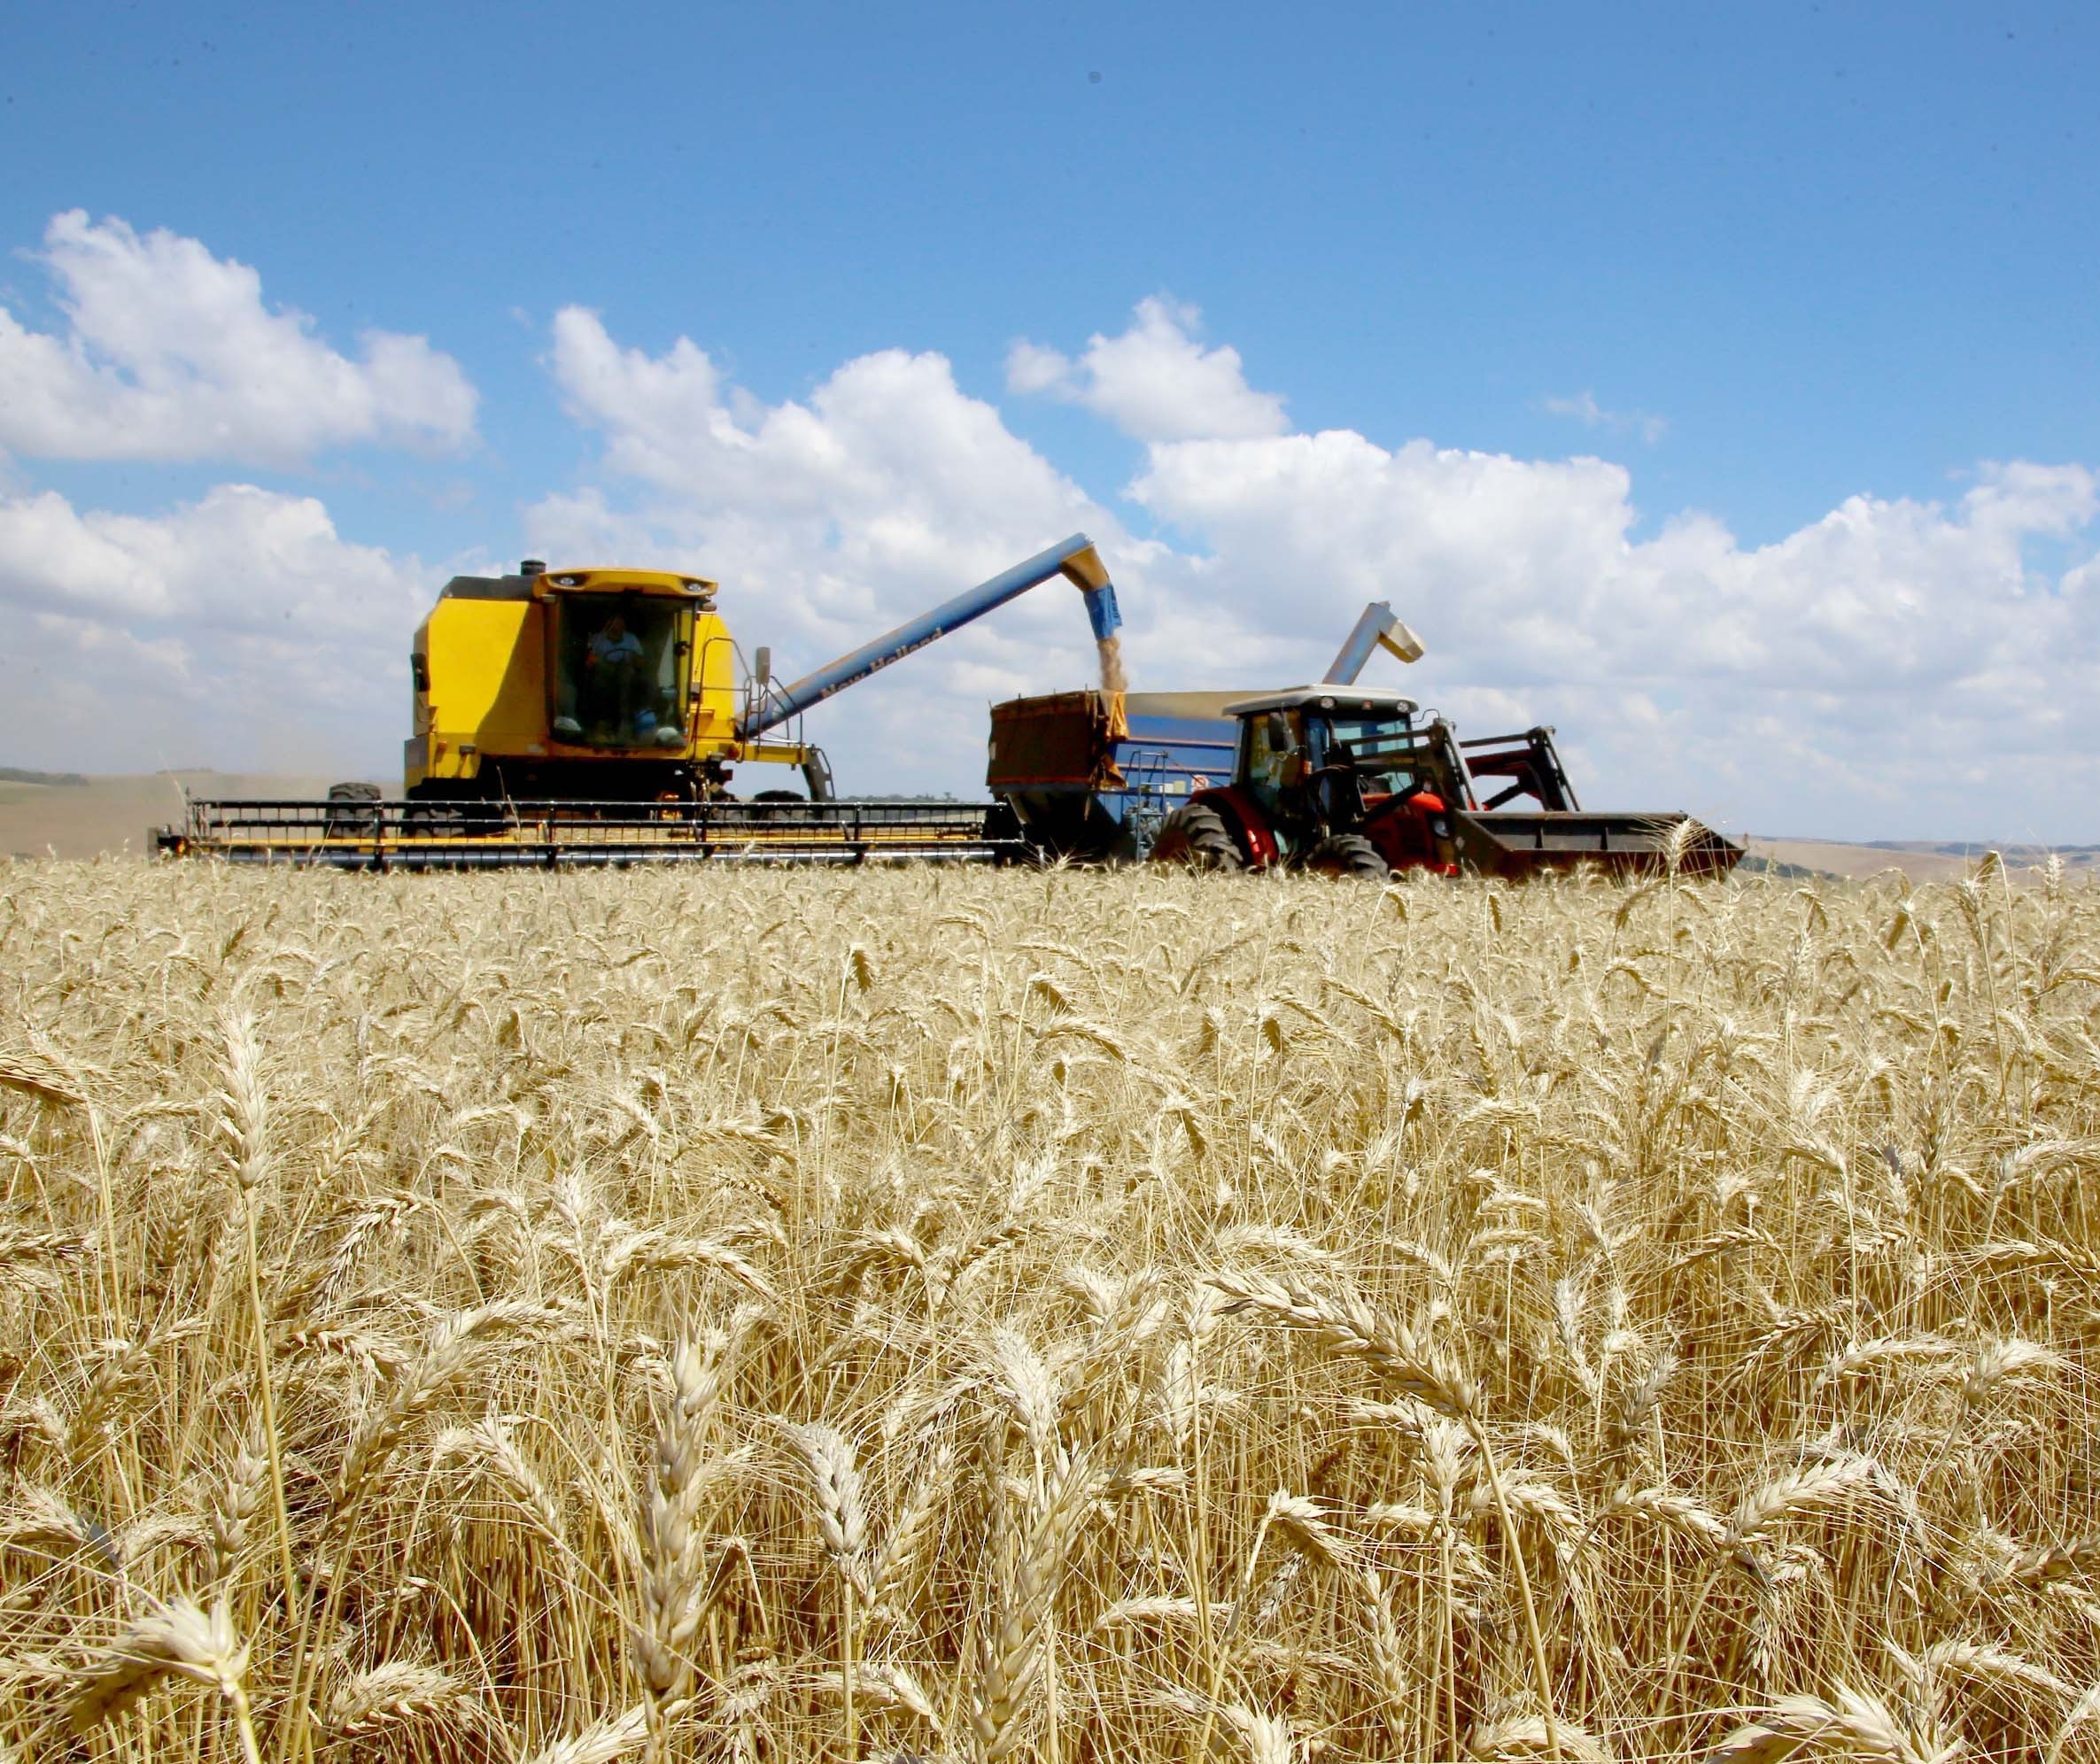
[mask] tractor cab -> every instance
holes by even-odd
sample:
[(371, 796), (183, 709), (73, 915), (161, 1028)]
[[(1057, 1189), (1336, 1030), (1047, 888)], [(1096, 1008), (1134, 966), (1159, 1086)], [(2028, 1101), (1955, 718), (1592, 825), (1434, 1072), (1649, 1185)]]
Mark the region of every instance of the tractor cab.
[(1396, 692), (1329, 682), (1244, 700), (1224, 707), (1239, 729), (1233, 783), (1200, 793), (1163, 824), (1151, 853), (1161, 861), (1194, 863), (1214, 868), (1301, 868), (1330, 873), (1382, 876), (1406, 866), (1450, 871), (1456, 867), (1449, 807), (1471, 801), (1465, 765), (1442, 718), (1422, 716), (1416, 701)]
[(1236, 771), (1240, 785), (1260, 808), (1286, 851), (1332, 835), (1357, 832), (1375, 808), (1433, 786), (1441, 753), (1430, 731), (1418, 724), (1416, 701), (1393, 692), (1329, 685), (1303, 687), (1227, 707), (1241, 725)]

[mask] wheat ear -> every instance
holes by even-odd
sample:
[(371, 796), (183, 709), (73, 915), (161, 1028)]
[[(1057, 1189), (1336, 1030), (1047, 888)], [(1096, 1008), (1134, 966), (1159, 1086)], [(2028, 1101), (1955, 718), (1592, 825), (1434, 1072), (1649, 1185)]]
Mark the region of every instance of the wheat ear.
[(600, 1721), (570, 1737), (552, 1742), (530, 1755), (523, 1764), (608, 1764), (635, 1749), (648, 1738), (652, 1717), (652, 1705), (639, 1705), (618, 1716)]
[[(1052, 1612), (1067, 1552), (1079, 1521), (1100, 1489), (1101, 1474), (1089, 1458), (1076, 1456), (1053, 1464), (1035, 1524), (1021, 1544), (998, 1623), (980, 1636), (979, 1667), (970, 1721), (988, 1764), (1004, 1757), (1019, 1739), (1020, 1702), (1041, 1667), (1042, 1634)], [(996, 1512), (1003, 1512), (1004, 1497), (995, 1481), (991, 1497)]]
[(727, 1338), (709, 1343), (714, 1351), (705, 1354), (693, 1342), (681, 1343), (671, 1358), (672, 1397), (656, 1437), (650, 1493), (642, 1514), (643, 1563), (639, 1575), (645, 1624), (636, 1636), (643, 1655), (644, 1675), (659, 1705), (677, 1689), (686, 1671), (680, 1656), (704, 1618), (707, 1603), (699, 1573), (700, 1542), (692, 1529), (702, 1486), (701, 1439), (707, 1418), (725, 1381)]
[(442, 1716), (457, 1706), (472, 1704), (461, 1680), (425, 1662), (408, 1660), (388, 1661), (343, 1680), (329, 1697), (323, 1721), (328, 1732), (344, 1737), (364, 1737), (392, 1726)]
[(1809, 1695), (1783, 1698), (1757, 1720), (1738, 1727), (1705, 1755), (1704, 1764), (1773, 1764), (1810, 1745), (1820, 1749), (1833, 1737), (1848, 1752), (1893, 1764), (1934, 1764), (1955, 1756), (1958, 1749), (1932, 1744), (1936, 1736), (1926, 1736), (1923, 1745), (1902, 1728), (1881, 1699), (1840, 1684), (1833, 1686), (1834, 1702)]
[(865, 1558), (866, 1517), (860, 1475), (852, 1445), (841, 1433), (824, 1423), (784, 1424), (783, 1434), (804, 1466), (811, 1482), (825, 1550), (838, 1574), (841, 1587), (840, 1636), (843, 1686), (843, 1718), (848, 1752), (855, 1749), (856, 1728), (854, 1679), (856, 1662), (856, 1602), (872, 1603)]
[(1257, 1310), (1288, 1327), (1312, 1333), (1329, 1350), (1371, 1366), (1395, 1390), (1455, 1420), (1470, 1416), (1476, 1398), (1469, 1380), (1456, 1368), (1443, 1365), (1401, 1325), (1384, 1319), (1361, 1300), (1329, 1296), (1259, 1274), (1221, 1274), (1210, 1276), (1207, 1283), (1226, 1296), (1225, 1314)]
[(82, 1679), (71, 1704), (70, 1722), (74, 1734), (82, 1734), (126, 1713), (164, 1679), (175, 1675), (212, 1688), (232, 1707), (247, 1764), (260, 1764), (244, 1683), (249, 1651), (236, 1633), (226, 1601), (221, 1598), (207, 1613), (185, 1598), (157, 1606), (130, 1626)]

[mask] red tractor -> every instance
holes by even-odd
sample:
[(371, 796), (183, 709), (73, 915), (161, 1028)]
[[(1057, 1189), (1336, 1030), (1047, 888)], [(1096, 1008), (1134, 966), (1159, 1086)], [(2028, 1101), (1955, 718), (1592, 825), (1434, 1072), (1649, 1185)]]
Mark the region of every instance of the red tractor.
[[(1722, 873), (1740, 859), (1742, 848), (1682, 814), (1596, 814), (1580, 810), (1546, 728), (1461, 744), (1450, 723), (1397, 692), (1329, 684), (1280, 692), (1226, 707), (1238, 728), (1234, 778), (1228, 785), (1199, 788), (1161, 823), (1149, 853), (1151, 860), (1222, 870), (1283, 867), (1380, 879), (1399, 869), (1516, 876), (1594, 863), (1616, 870), (1651, 870), (1672, 864), (1686, 873)], [(1483, 804), (1476, 782), (1507, 781)], [(1503, 808), (1519, 795), (1533, 799), (1537, 809)]]

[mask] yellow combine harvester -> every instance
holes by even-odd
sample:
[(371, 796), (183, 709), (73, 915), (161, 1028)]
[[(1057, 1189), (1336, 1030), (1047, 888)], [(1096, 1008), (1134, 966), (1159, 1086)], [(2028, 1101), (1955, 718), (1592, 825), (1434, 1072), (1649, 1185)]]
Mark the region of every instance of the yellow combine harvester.
[[(881, 856), (990, 858), (1022, 851), (1018, 830), (992, 805), (834, 801), (824, 752), (799, 737), (799, 718), (814, 705), (1055, 576), (1081, 588), (1096, 641), (1110, 644), (1120, 623), (1112, 583), (1092, 543), (1081, 533), (785, 686), (775, 684), (765, 647), (747, 666), (716, 606), (717, 583), (702, 576), (609, 568), (553, 570), (530, 559), (514, 575), (453, 577), (416, 633), (410, 654), (414, 723), (405, 746), (403, 796), (390, 801), (373, 785), (337, 785), (325, 801), (190, 801), (182, 826), (155, 832), (162, 852), (364, 868), (451, 868), (611, 863), (721, 857), (784, 861), (857, 861)], [(739, 801), (735, 768), (749, 765), (800, 778), (807, 792), (771, 787)]]
[(404, 745), (405, 790), (409, 800), (695, 800), (725, 795), (732, 765), (748, 762), (804, 768), (817, 796), (828, 795), (819, 750), (802, 744), (748, 739), (740, 731), (741, 669), (732, 638), (715, 606), (718, 584), (702, 577), (607, 568), (549, 572), (541, 561), (527, 561), (515, 576), (453, 577), (416, 633), (409, 661), (414, 685), (414, 731)]

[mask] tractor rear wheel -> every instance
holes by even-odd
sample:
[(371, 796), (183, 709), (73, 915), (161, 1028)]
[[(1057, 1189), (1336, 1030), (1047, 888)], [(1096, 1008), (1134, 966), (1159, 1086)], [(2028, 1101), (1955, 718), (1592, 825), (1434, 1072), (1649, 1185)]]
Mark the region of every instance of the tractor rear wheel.
[(1302, 867), (1307, 870), (1326, 876), (1360, 878), (1379, 881), (1387, 880), (1391, 873), (1388, 863), (1368, 839), (1359, 835), (1333, 835), (1321, 840), (1307, 853)]
[(1150, 852), (1151, 861), (1214, 871), (1236, 871), (1244, 868), (1244, 862), (1219, 810), (1205, 803), (1189, 803), (1174, 809), (1161, 824)]

